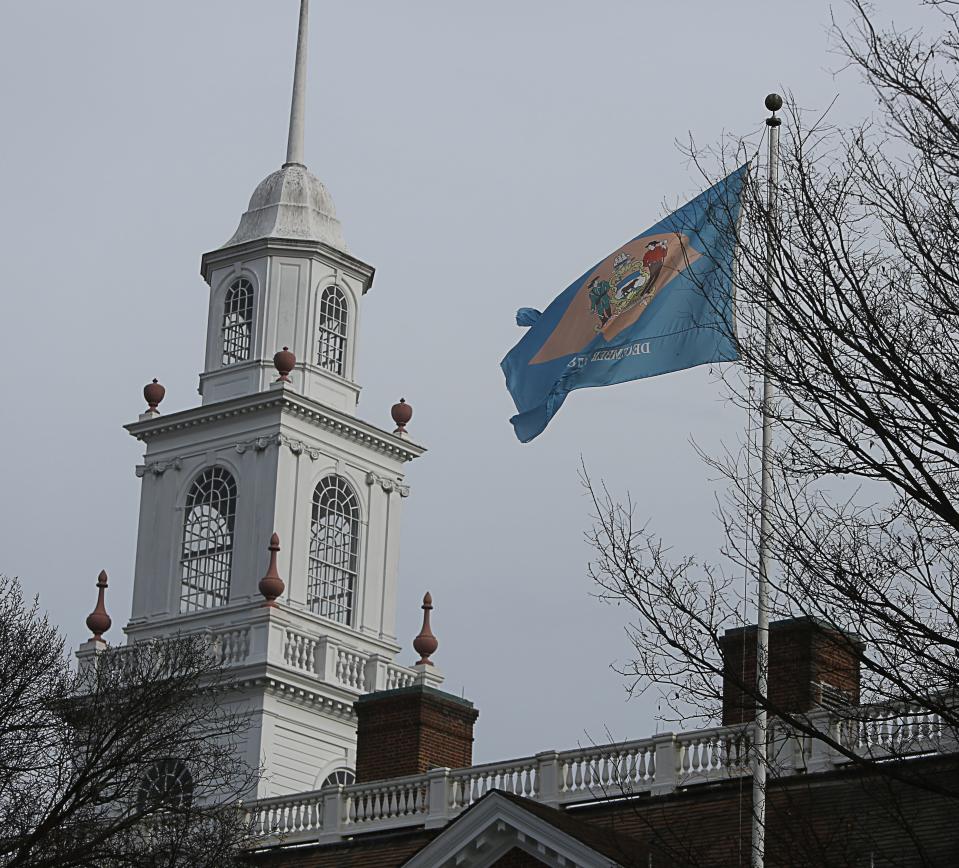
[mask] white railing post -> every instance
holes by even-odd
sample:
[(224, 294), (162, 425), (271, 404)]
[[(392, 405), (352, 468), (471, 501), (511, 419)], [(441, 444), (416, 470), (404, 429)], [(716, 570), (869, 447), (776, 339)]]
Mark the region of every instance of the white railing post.
[(343, 827), (347, 819), (347, 798), (342, 785), (331, 785), (322, 789), (320, 796), (322, 814), (318, 841), (322, 843), (338, 841), (343, 837)]
[[(810, 774), (830, 771), (834, 768), (835, 751), (821, 739), (811, 736), (809, 740), (809, 750), (805, 762), (806, 771)], [(841, 735), (841, 724), (838, 719), (834, 720), (826, 710), (809, 715), (809, 719), (816, 729), (826, 735), (838, 739)]]
[(316, 652), (316, 672), (320, 679), (329, 684), (335, 684), (339, 682), (337, 675), (338, 646), (329, 636), (321, 636), (318, 640)]
[(675, 736), (672, 732), (660, 734), (654, 737), (655, 755), (655, 776), (651, 789), (652, 794), (668, 793), (674, 791), (677, 785), (680, 757), (680, 746)]
[(556, 751), (547, 751), (536, 754), (536, 791), (535, 796), (536, 800), (548, 806), (555, 807), (559, 805), (560, 771), (559, 756)]
[(450, 768), (437, 768), (429, 771), (426, 776), (428, 783), (428, 809), (425, 824), (425, 828), (436, 828), (445, 826), (450, 817), (451, 794), (450, 789)]
[(109, 647), (105, 640), (90, 639), (82, 644), (76, 652), (76, 656), (78, 660), (78, 667), (80, 674), (85, 676), (92, 673), (95, 668), (99, 655)]
[(365, 668), (366, 692), (375, 692), (387, 689), (387, 679), (389, 659), (383, 655), (377, 654), (371, 654), (368, 659)]

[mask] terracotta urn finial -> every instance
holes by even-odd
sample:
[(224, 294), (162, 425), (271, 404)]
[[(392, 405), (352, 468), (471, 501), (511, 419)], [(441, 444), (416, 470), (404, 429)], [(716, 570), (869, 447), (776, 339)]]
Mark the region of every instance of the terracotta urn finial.
[(275, 367), (279, 375), (276, 382), (291, 382), (289, 375), (295, 367), (296, 359), (295, 355), (290, 351), (288, 347), (284, 346), (282, 350), (276, 353), (273, 358)]
[(155, 377), (151, 383), (146, 385), (143, 390), (143, 394), (148, 406), (146, 413), (150, 415), (159, 415), (158, 406), (165, 396), (165, 387), (160, 384)]
[(431, 595), (428, 591), (424, 596), (422, 608), (424, 613), (422, 629), (413, 642), (413, 648), (421, 656), (416, 665), (426, 664), (434, 665), (429, 658), (438, 648), (438, 641), (432, 632), (430, 622), (430, 612), (433, 608)]
[(106, 571), (101, 570), (97, 579), (98, 597), (94, 611), (88, 615), (85, 624), (92, 634), (92, 641), (103, 641), (103, 633), (109, 630), (113, 621), (106, 611), (104, 597), (108, 583), (108, 579)]
[(273, 532), (268, 548), (270, 552), (270, 562), (267, 572), (259, 582), (258, 587), (260, 592), (266, 600), (263, 606), (274, 607), (278, 604), (274, 601), (285, 591), (285, 584), (277, 572), (277, 554), (280, 549), (278, 534)]
[(413, 413), (413, 408), (405, 400), (405, 398), (401, 398), (399, 402), (391, 407), (391, 415), (394, 422), (397, 426), (393, 433), (399, 436), (407, 436), (406, 424), (411, 420)]

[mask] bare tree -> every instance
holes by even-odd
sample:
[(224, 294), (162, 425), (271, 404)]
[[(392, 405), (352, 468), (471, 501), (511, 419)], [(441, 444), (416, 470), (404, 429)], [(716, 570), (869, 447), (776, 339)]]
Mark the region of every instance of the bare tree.
[[(945, 745), (959, 745), (959, 388), (959, 23), (954, 2), (928, 2), (937, 20), (937, 33), (880, 30), (862, 0), (852, 0), (852, 23), (834, 29), (839, 51), (873, 89), (877, 103), (873, 119), (847, 130), (791, 108), (784, 128), (778, 208), (771, 214), (758, 172), (745, 189), (740, 223), (728, 212), (716, 215), (716, 225), (739, 242), (735, 275), (740, 363), (724, 377), (731, 398), (758, 421), (764, 374), (775, 387), (771, 550), (774, 617), (811, 616), (828, 628), (861, 638), (862, 704), (929, 720)], [(727, 543), (712, 561), (672, 550), (634, 509), (601, 486), (590, 485), (596, 510), (593, 575), (604, 597), (629, 604), (635, 614), (629, 633), (638, 655), (625, 670), (635, 690), (660, 689), (674, 719), (717, 719), (724, 676), (790, 726), (826, 742), (849, 759), (953, 799), (959, 796), (953, 776), (919, 779), (908, 763), (876, 763), (878, 755), (757, 694), (752, 680), (729, 670), (719, 641), (726, 630), (755, 620), (743, 575), (755, 575), (760, 458), (757, 437), (747, 436), (724, 455), (705, 458), (729, 485), (718, 511)], [(743, 161), (744, 146), (691, 152), (709, 183)], [(883, 759), (909, 752), (910, 745), (894, 731), (883, 746)], [(772, 353), (763, 354), (767, 317)]]
[(99, 651), (75, 672), (65, 657), (63, 639), (35, 604), (26, 604), (17, 580), (0, 577), (0, 865), (11, 866), (119, 866), (228, 866), (251, 833), (239, 800), (249, 790), (256, 773), (244, 765), (238, 745), (247, 725), (246, 716), (222, 702), (225, 684), (208, 638), (194, 636)]

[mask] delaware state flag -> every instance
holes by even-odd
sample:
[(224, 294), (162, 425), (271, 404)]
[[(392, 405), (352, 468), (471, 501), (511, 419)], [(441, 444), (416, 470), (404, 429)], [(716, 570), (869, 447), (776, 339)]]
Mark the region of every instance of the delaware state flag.
[(741, 198), (747, 167), (743, 166), (672, 214), (604, 258), (563, 291), (542, 314), (528, 307), (517, 312), (517, 323), (530, 329), (500, 363), (518, 413), (510, 419), (519, 440), (527, 443), (542, 432), (573, 389), (607, 385), (663, 374), (708, 363), (737, 360), (733, 314), (733, 265)]

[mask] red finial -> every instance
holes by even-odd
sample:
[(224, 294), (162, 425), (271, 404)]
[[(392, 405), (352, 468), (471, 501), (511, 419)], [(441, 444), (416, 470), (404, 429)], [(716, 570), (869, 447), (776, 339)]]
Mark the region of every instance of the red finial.
[(102, 634), (110, 629), (112, 621), (105, 608), (104, 594), (108, 584), (107, 572), (102, 570), (99, 574), (97, 583), (98, 593), (98, 599), (95, 609), (86, 619), (86, 625), (93, 635), (91, 640), (103, 641)]
[(393, 405), (391, 409), (391, 415), (393, 420), (397, 427), (393, 433), (400, 436), (404, 436), (407, 434), (406, 425), (411, 419), (413, 414), (413, 410), (411, 406), (405, 402), (405, 398), (401, 398), (399, 403)]
[(150, 414), (158, 414), (158, 405), (163, 400), (166, 390), (155, 377), (151, 383), (146, 385), (143, 390), (144, 397), (148, 404), (148, 408), (146, 412)]
[(423, 625), (420, 632), (413, 641), (413, 648), (421, 656), (416, 665), (424, 664), (433, 665), (429, 658), (431, 654), (435, 653), (438, 647), (438, 641), (432, 632), (430, 624), (430, 612), (433, 608), (431, 595), (428, 591), (424, 596), (422, 608), (424, 612)]
[(277, 569), (277, 554), (280, 548), (278, 535), (274, 532), (271, 537), (270, 543), (268, 548), (270, 552), (270, 561), (268, 569), (265, 575), (258, 584), (259, 591), (266, 599), (265, 606), (273, 607), (277, 605), (274, 601), (285, 591), (285, 584), (279, 575)]
[(283, 349), (275, 354), (273, 359), (275, 367), (279, 375), (277, 382), (290, 382), (289, 374), (294, 368), (296, 362), (296, 358), (294, 354), (290, 352), (288, 347), (284, 346)]

